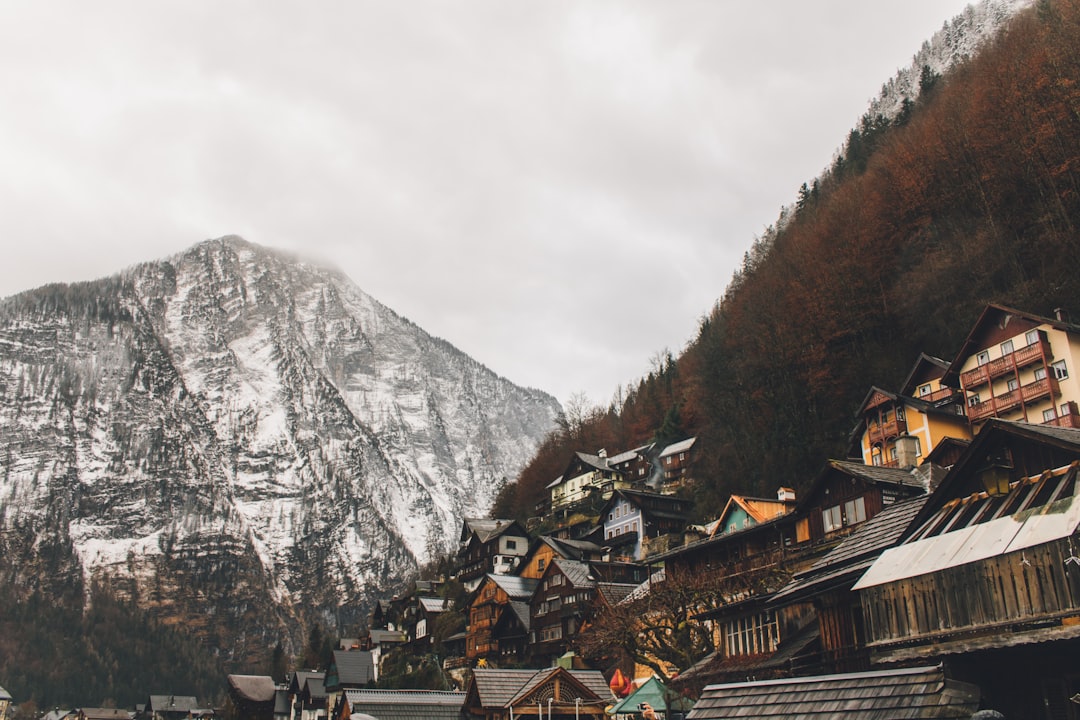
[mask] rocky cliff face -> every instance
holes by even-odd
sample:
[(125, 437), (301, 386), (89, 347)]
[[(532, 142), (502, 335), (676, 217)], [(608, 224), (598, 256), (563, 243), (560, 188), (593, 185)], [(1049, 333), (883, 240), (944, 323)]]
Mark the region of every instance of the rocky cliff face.
[(7, 580), (35, 586), (70, 573), (108, 584), (168, 621), (187, 623), (231, 659), (254, 658), (282, 637), (298, 641), (312, 620), (345, 627), (363, 618), (373, 599), (397, 589), (421, 563), (452, 547), (464, 516), (485, 514), (502, 481), (515, 475), (554, 424), (559, 404), (543, 392), (518, 388), (373, 300), (339, 274), (307, 265), (234, 238), (205, 242), (167, 261), (147, 263), (101, 281), (43, 288), (0, 301), (0, 549), (10, 561)]

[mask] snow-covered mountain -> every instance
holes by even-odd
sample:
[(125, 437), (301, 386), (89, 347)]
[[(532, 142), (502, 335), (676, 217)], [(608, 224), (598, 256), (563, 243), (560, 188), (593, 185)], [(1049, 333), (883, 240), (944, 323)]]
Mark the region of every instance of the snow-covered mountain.
[(883, 84), (880, 94), (871, 101), (868, 113), (871, 117), (880, 116), (892, 119), (898, 115), (905, 101), (913, 101), (918, 98), (924, 67), (939, 76), (975, 54), (980, 46), (998, 33), (1011, 17), (1021, 10), (1032, 5), (1035, 0), (982, 0), (966, 7), (964, 11), (950, 21), (945, 22), (941, 30), (925, 42), (914, 56), (910, 65), (898, 71), (896, 75)]
[(81, 284), (48, 286), (0, 301), (0, 550), (10, 561), (8, 581), (43, 584), (44, 553), (56, 573), (58, 555), (88, 581), (104, 582), (170, 621), (189, 623), (234, 657), (255, 656), (281, 636), (297, 639), (314, 620), (344, 628), (363, 618), (372, 600), (400, 587), (421, 563), (453, 547), (464, 516), (484, 516), (503, 480), (514, 477), (555, 423), (560, 405), (546, 393), (517, 387), (372, 299), (343, 276), (231, 237), (204, 242), (168, 260), (146, 263), (107, 279)]

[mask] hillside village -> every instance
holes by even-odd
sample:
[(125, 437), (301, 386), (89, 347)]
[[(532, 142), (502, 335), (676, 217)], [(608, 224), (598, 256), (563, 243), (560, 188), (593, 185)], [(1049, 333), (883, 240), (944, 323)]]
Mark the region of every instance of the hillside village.
[[(641, 717), (647, 704), (663, 718), (721, 718), (745, 704), (782, 715), (832, 702), (836, 715), (905, 709), (905, 717), (966, 717), (986, 707), (1013, 717), (1077, 718), (1080, 674), (1074, 663), (1080, 640), (1080, 512), (1077, 477), (1080, 466), (1080, 327), (1061, 313), (1047, 318), (996, 304), (985, 308), (952, 360), (920, 355), (899, 387), (870, 387), (858, 409), (845, 458), (830, 460), (797, 491), (778, 477), (775, 497), (732, 494), (721, 514), (696, 524), (686, 489), (707, 480), (695, 471), (706, 449), (693, 436), (674, 443), (575, 453), (527, 523), (509, 519), (465, 519), (458, 549), (439, 577), (417, 581), (411, 593), (377, 603), (362, 637), (341, 639), (323, 667), (290, 671), (287, 676), (228, 675), (229, 717), (238, 720), (301, 720), (379, 718)], [(214, 715), (194, 697), (160, 694), (130, 712), (113, 708), (56, 709), (48, 720), (190, 720)], [(0, 720), (8, 720), (13, 698), (0, 689)]]
[[(851, 434), (847, 458), (831, 460), (798, 493), (778, 477), (775, 497), (732, 495), (721, 515), (704, 524), (690, 524), (691, 507), (680, 491), (696, 481), (697, 458), (708, 450), (691, 438), (673, 444), (575, 453), (531, 520), (466, 519), (449, 575), (416, 584), (414, 593), (377, 604), (366, 637), (343, 641), (328, 670), (262, 680), (262, 695), (244, 690), (244, 676), (230, 676), (231, 696), (255, 716), (308, 720), (362, 713), (388, 718), (387, 703), (416, 708), (423, 717), (640, 717), (643, 699), (667, 717), (718, 718), (740, 703), (775, 703), (780, 711), (823, 698), (873, 707), (923, 708), (907, 717), (967, 716), (980, 706), (1012, 716), (1076, 717), (1080, 677), (1074, 661), (1080, 640), (1080, 503), (1075, 502), (1080, 461), (1080, 327), (1061, 314), (1049, 318), (994, 304), (986, 308), (951, 361), (921, 354), (900, 387), (869, 387)], [(444, 691), (373, 690), (395, 657), (412, 667), (437, 662)]]

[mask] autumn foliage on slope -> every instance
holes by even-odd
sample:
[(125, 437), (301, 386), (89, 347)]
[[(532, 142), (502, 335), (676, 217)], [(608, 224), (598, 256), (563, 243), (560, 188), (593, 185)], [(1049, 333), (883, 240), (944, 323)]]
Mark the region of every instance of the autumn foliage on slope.
[(827, 457), (844, 454), (855, 411), (871, 384), (897, 389), (920, 350), (951, 360), (985, 303), (996, 302), (1047, 315), (1058, 306), (1080, 313), (1080, 0), (1043, 0), (1015, 18), (997, 40), (944, 79), (929, 78), (917, 103), (897, 119), (865, 118), (834, 165), (800, 197), (798, 211), (756, 243), (715, 309), (702, 322), (700, 333), (670, 367), (649, 376), (617, 408), (589, 413), (577, 437), (565, 430), (551, 437), (516, 483), (505, 490), (494, 513), (525, 516), (575, 450), (624, 449), (651, 438), (675, 412), (679, 431), (699, 435), (705, 452), (698, 473), (705, 482), (698, 499), (701, 515), (715, 514), (730, 491), (770, 493), (779, 485), (800, 485), (813, 476)]

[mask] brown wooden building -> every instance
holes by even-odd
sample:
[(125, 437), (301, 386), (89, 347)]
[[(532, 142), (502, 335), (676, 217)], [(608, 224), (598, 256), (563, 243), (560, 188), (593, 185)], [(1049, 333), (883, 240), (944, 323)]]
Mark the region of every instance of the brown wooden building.
[(498, 639), (494, 631), (502, 615), (511, 602), (529, 602), (539, 582), (537, 579), (489, 574), (473, 594), (469, 609), (469, 619), (466, 642), (466, 658), (471, 664), (481, 659), (497, 661), (500, 654)]
[(488, 720), (508, 720), (516, 718), (579, 720), (586, 718), (606, 720), (605, 708), (615, 700), (600, 671), (588, 670), (569, 670), (556, 667), (540, 669), (501, 669), (475, 668), (468, 687), (463, 711), (467, 717)]

